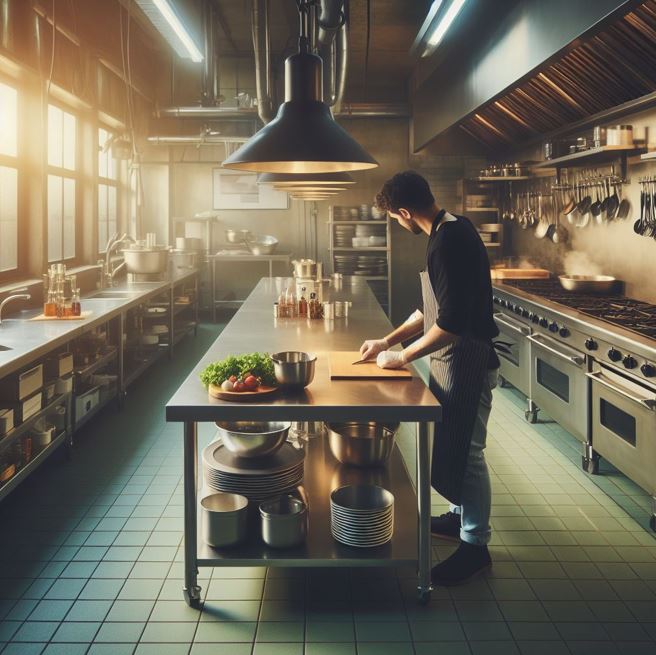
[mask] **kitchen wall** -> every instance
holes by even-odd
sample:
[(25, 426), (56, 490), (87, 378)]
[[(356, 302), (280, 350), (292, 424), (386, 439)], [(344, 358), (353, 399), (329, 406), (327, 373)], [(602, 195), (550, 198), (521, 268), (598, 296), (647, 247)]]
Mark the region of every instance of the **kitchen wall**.
[[(629, 183), (622, 188), (622, 192), (631, 202), (632, 208), (628, 219), (599, 226), (593, 225), (579, 230), (563, 220), (570, 233), (570, 242), (565, 245), (556, 245), (545, 240), (536, 239), (531, 230), (522, 230), (515, 224), (505, 224), (510, 228), (513, 253), (525, 257), (532, 262), (558, 273), (567, 271), (572, 274), (594, 274), (599, 273), (612, 275), (624, 281), (627, 295), (647, 302), (656, 303), (656, 241), (634, 233), (633, 226), (640, 213), (640, 177), (656, 175), (656, 165), (652, 162), (641, 162), (637, 157), (629, 167)], [(622, 118), (622, 124), (632, 124), (634, 128), (634, 138), (646, 138), (648, 143), (656, 137), (656, 109)], [(650, 143), (650, 149), (656, 148), (656, 143)]]

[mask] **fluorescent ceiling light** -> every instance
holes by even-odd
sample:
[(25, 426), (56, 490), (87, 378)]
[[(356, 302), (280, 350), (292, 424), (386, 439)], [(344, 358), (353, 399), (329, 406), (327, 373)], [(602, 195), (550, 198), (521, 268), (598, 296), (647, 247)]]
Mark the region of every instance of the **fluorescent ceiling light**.
[(459, 13), (465, 3), (465, 0), (452, 0), (451, 4), (441, 18), (433, 30), (429, 34), (427, 40), (427, 47), (423, 57), (431, 52), (437, 47), (444, 37), (449, 28)]
[(198, 47), (187, 29), (171, 5), (169, 0), (137, 0), (137, 3), (156, 28), (173, 48), (179, 56), (190, 59), (194, 62), (201, 62), (204, 58), (203, 54)]

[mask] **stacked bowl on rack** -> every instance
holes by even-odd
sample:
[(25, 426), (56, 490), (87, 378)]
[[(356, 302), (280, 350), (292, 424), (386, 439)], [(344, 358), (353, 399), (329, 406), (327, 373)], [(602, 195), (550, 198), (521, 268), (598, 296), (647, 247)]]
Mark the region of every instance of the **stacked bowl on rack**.
[(338, 248), (348, 247), (352, 247), (352, 240), (356, 233), (356, 226), (352, 225), (336, 225), (334, 228), (334, 246)]
[(357, 258), (356, 269), (353, 273), (358, 276), (383, 276), (387, 274), (387, 259), (385, 256), (363, 255), (358, 255)]
[(334, 254), (334, 268), (336, 273), (340, 273), (344, 275), (352, 275), (355, 273), (358, 262), (358, 256), (354, 254)]
[(374, 547), (383, 545), (391, 540), (394, 528), (394, 497), (392, 493), (381, 487), (373, 485), (349, 485), (337, 489), (332, 492), (330, 497), (331, 519), (331, 532), (335, 540), (345, 545), (356, 547)]

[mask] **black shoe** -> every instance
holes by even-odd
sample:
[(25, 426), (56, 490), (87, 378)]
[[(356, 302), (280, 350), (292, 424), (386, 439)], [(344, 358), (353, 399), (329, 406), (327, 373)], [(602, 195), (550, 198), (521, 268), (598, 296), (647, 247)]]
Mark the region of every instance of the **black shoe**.
[(460, 539), (461, 520), (460, 515), (450, 511), (437, 517), (431, 517), (431, 533), (436, 536), (442, 538), (452, 541), (459, 541)]
[(431, 572), (431, 579), (434, 585), (445, 586), (454, 586), (463, 584), (490, 568), (492, 564), (487, 546), (473, 545), (462, 541), (457, 550), (447, 559), (434, 567)]

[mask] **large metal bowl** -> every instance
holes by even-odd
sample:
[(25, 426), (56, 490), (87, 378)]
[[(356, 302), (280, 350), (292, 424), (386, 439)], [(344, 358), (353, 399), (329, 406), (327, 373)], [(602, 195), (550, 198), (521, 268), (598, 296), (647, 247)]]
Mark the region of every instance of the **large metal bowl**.
[(237, 230), (229, 228), (225, 230), (226, 242), (234, 244), (243, 243), (247, 241), (252, 238), (252, 234), (250, 230), (243, 229), (241, 230)]
[(395, 435), (399, 427), (399, 423), (357, 422), (343, 422), (339, 423), (327, 423), (329, 446), (334, 457), (342, 463), (362, 467), (374, 467), (384, 465), (388, 460), (394, 447)]
[(613, 292), (617, 283), (617, 279), (611, 276), (603, 275), (560, 275), (559, 280), (562, 287), (568, 291), (585, 293), (606, 294)]
[(313, 380), (315, 372), (316, 355), (298, 351), (282, 351), (271, 355), (274, 367), (274, 374), (279, 385), (289, 388), (303, 388), (308, 386)]
[(141, 249), (126, 249), (122, 251), (128, 272), (138, 274), (154, 274), (161, 273), (167, 270), (169, 258), (169, 249), (165, 247), (157, 247), (159, 248)]
[(257, 236), (246, 241), (247, 246), (253, 255), (259, 256), (262, 255), (266, 255), (274, 253), (279, 243), (277, 239), (270, 235), (265, 235), (261, 236)]
[(261, 457), (271, 455), (278, 451), (286, 441), (291, 422), (237, 421), (233, 422), (215, 422), (219, 434), (225, 447), (236, 456), (247, 458)]

